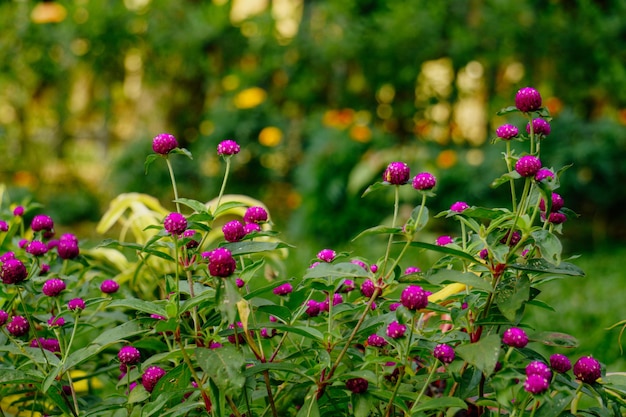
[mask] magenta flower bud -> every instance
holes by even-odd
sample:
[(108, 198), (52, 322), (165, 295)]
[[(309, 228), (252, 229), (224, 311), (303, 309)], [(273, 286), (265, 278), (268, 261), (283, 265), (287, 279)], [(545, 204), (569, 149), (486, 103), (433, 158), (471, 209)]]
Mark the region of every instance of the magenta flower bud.
[(255, 223), (246, 223), (244, 226), (244, 231), (245, 235), (247, 235), (254, 232), (260, 232), (261, 230), (261, 228), (259, 224)]
[(67, 233), (69, 234), (63, 234), (59, 240), (57, 247), (58, 256), (62, 259), (74, 259), (79, 255), (79, 251), (78, 240), (75, 235)]
[(48, 279), (44, 284), (41, 291), (47, 296), (52, 297), (58, 296), (62, 291), (66, 289), (66, 283), (60, 279), (56, 278)]
[(348, 379), (345, 384), (346, 384), (346, 388), (350, 391), (355, 394), (358, 394), (366, 392), (368, 388), (368, 382), (366, 379), (362, 378), (351, 378), (353, 379)]
[(453, 240), (451, 236), (445, 235), (437, 238), (435, 243), (439, 246), (445, 246), (453, 243)]
[(139, 350), (132, 346), (123, 346), (119, 351), (117, 355), (120, 363), (127, 365), (134, 365), (139, 363), (141, 354)]
[(112, 280), (104, 280), (101, 284), (100, 288), (103, 293), (109, 294), (116, 293), (119, 289), (119, 285), (116, 281)]
[(7, 232), (9, 230), (9, 226), (7, 222), (3, 220), (0, 220), (0, 231), (3, 232)]
[[(551, 198), (552, 201), (551, 212), (556, 212), (563, 208), (564, 204), (564, 200), (561, 195), (556, 193), (552, 193)], [(544, 199), (541, 199), (540, 204), (539, 203), (540, 210), (545, 211), (546, 207)]]
[(413, 180), (412, 185), (414, 189), (422, 191), (431, 190), (436, 184), (436, 178), (431, 174), (427, 172), (423, 172), (416, 175)]
[(523, 329), (515, 327), (511, 327), (506, 330), (503, 335), (502, 342), (506, 345), (517, 348), (521, 348), (525, 347), (528, 343), (528, 337)]
[(402, 304), (400, 303), (391, 303), (389, 306), (389, 310), (392, 311), (392, 312), (397, 310)]
[(16, 337), (20, 337), (26, 335), (29, 331), (30, 325), (26, 318), (22, 316), (13, 316), (10, 321), (6, 324), (6, 328), (8, 332), (12, 335)]
[(561, 224), (567, 221), (567, 216), (564, 214), (560, 212), (555, 212), (557, 213), (550, 213), (548, 217), (548, 222), (555, 224)]
[(405, 184), (409, 181), (410, 175), (410, 168), (406, 163), (402, 162), (391, 162), (384, 171), (383, 176), (383, 180), (393, 185), (401, 185)]
[(370, 271), (373, 273), (376, 273), (378, 270), (378, 265), (374, 264), (373, 263), (370, 267)]
[(367, 345), (375, 347), (383, 347), (387, 345), (388, 344), (387, 340), (383, 337), (377, 334), (372, 334), (368, 337), (367, 341)]
[[(324, 301), (320, 303), (320, 312), (329, 312), (330, 310), (330, 301), (328, 296)], [(333, 295), (333, 303), (332, 305), (334, 306), (343, 302), (343, 298), (341, 294), (337, 293), (336, 293), (334, 294)]]
[(600, 362), (591, 356), (584, 356), (579, 359), (574, 365), (573, 372), (576, 378), (586, 383), (593, 383), (602, 376), (601, 367)]
[(166, 231), (173, 235), (180, 235), (184, 233), (187, 228), (187, 221), (184, 215), (177, 212), (172, 212), (166, 216), (163, 223)]
[(14, 252), (10, 251), (9, 251), (0, 256), (0, 262), (3, 263), (11, 259), (16, 259), (15, 254)]
[(3, 283), (8, 284), (17, 284), (23, 281), (28, 277), (28, 273), (24, 264), (20, 260), (16, 259), (8, 259), (4, 261), (0, 270), (0, 277)]
[(525, 371), (527, 376), (534, 374), (539, 375), (546, 379), (546, 380), (550, 381), (552, 377), (552, 372), (547, 364), (543, 362), (539, 361), (532, 361), (526, 366)]
[(415, 285), (410, 285), (403, 290), (400, 300), (403, 306), (410, 310), (417, 310), (422, 309), (426, 307), (428, 303), (428, 296), (426, 292), (419, 286)]
[(229, 242), (237, 242), (243, 239), (246, 234), (244, 229), (244, 225), (240, 221), (236, 220), (233, 220), (228, 222), (222, 227), (222, 231), (224, 235), (225, 240)]
[(356, 288), (354, 281), (349, 279), (345, 279), (342, 283), (339, 289), (340, 292), (344, 293), (348, 293), (352, 291)]
[(52, 316), (47, 322), (50, 327), (62, 327), (65, 323), (65, 319), (62, 317), (60, 317)]
[(262, 207), (258, 206), (252, 206), (247, 209), (243, 217), (244, 222), (249, 223), (262, 223), (268, 221), (268, 214), (266, 210)]
[[(538, 135), (547, 136), (550, 134), (551, 128), (550, 124), (546, 120), (539, 118), (535, 118), (532, 122), (533, 130), (534, 134)], [(528, 123), (526, 128), (527, 133), (530, 134), (530, 123)]]
[(280, 285), (273, 289), (273, 293), (280, 296), (286, 295), (290, 294), (293, 290), (292, 284), (288, 282), (281, 285)]
[(51, 217), (44, 215), (35, 215), (31, 222), (31, 228), (34, 232), (45, 231), (52, 231), (54, 227), (54, 223)]
[(44, 243), (40, 241), (36, 240), (29, 242), (25, 247), (26, 252), (34, 256), (41, 256), (48, 252), (48, 246)]
[(554, 354), (550, 356), (550, 365), (553, 370), (558, 373), (564, 373), (570, 370), (572, 366), (571, 362), (567, 356), (560, 354)]
[(469, 206), (467, 203), (460, 201), (459, 202), (455, 202), (455, 203), (451, 205), (450, 210), (457, 213), (461, 213), (470, 207)]
[(406, 325), (400, 323), (396, 321), (392, 321), (388, 326), (386, 330), (386, 334), (391, 338), (395, 339), (403, 337), (406, 331)]
[(516, 95), (515, 100), (515, 104), (518, 110), (522, 112), (528, 112), (535, 111), (541, 108), (542, 103), (542, 99), (540, 93), (535, 89), (531, 87), (526, 87), (519, 90)]
[(479, 257), (484, 260), (487, 259), (488, 255), (488, 249), (484, 248), (479, 253)]
[(273, 337), (275, 336), (277, 332), (276, 329), (272, 329), (270, 333), (267, 328), (262, 328), (260, 332), (261, 337), (264, 338), (268, 339)]
[(188, 229), (183, 232), (183, 238), (189, 239), (186, 243), (185, 245), (187, 249), (193, 249), (199, 246), (199, 241), (193, 238), (195, 237), (197, 233), (194, 229)]
[(364, 297), (371, 298), (375, 291), (375, 285), (373, 281), (369, 279), (366, 279), (362, 284), (360, 288), (360, 290)]
[(17, 217), (20, 217), (24, 215), (25, 209), (23, 206), (19, 205), (13, 209), (13, 215)]
[(18, 243), (18, 245), (20, 249), (27, 249), (27, 248), (29, 244), (30, 243), (28, 239), (20, 239)]
[(307, 301), (307, 309), (306, 307), (305, 313), (310, 317), (315, 317), (319, 315), (321, 308), (321, 303), (315, 300), (311, 299)]
[(368, 266), (362, 261), (358, 259), (354, 259), (350, 261), (353, 264), (357, 265), (361, 267), (366, 271), (368, 271)]
[(163, 155), (166, 155), (174, 149), (178, 147), (177, 139), (173, 135), (165, 133), (163, 133), (154, 137), (152, 143), (152, 148), (155, 153)]
[(67, 302), (68, 309), (72, 311), (83, 310), (85, 309), (85, 303), (83, 299), (79, 298), (74, 298)]
[(407, 275), (419, 273), (421, 272), (421, 269), (418, 267), (414, 266), (410, 266), (405, 269), (404, 274)]
[[(518, 244), (521, 239), (521, 235), (519, 231), (514, 231), (510, 239), (509, 245), (512, 247)], [(507, 232), (504, 236), (500, 241), (500, 243), (505, 244), (509, 241), (509, 237), (511, 233), (512, 232), (508, 231)]]
[(334, 260), (336, 256), (336, 252), (334, 250), (330, 249), (323, 249), (317, 254), (317, 258), (322, 261), (329, 263), (333, 261)]
[(233, 274), (236, 268), (236, 262), (229, 250), (225, 248), (217, 248), (207, 253), (209, 262), (208, 267), (210, 275), (217, 277), (227, 277)]
[(517, 127), (510, 124), (506, 124), (501, 126), (496, 129), (496, 135), (500, 138), (505, 140), (509, 140), (519, 135), (519, 131)]
[(236, 285), (238, 288), (242, 288), (245, 284), (245, 281), (238, 277), (235, 281)]
[(531, 155), (527, 155), (522, 157), (516, 162), (515, 166), (515, 170), (523, 177), (531, 177), (535, 176), (541, 167), (541, 161), (536, 157)]
[(60, 352), (60, 345), (58, 340), (53, 338), (49, 339), (42, 338), (38, 338), (31, 341), (29, 346), (37, 348), (39, 347), (54, 353)]
[(152, 392), (159, 380), (166, 374), (165, 370), (157, 366), (149, 366), (144, 372), (142, 376), (142, 384), (147, 392)]
[(240, 152), (240, 146), (233, 140), (224, 140), (218, 144), (217, 150), (217, 154), (220, 155), (227, 156), (234, 155)]
[(161, 315), (155, 314), (150, 314), (150, 318), (157, 320), (159, 320), (163, 321), (167, 320), (167, 318)]
[(545, 391), (549, 388), (549, 380), (540, 375), (536, 374), (532, 374), (527, 376), (524, 384), (524, 390), (532, 394), (539, 394)]
[(2, 310), (0, 310), (0, 326), (2, 326), (7, 322), (8, 318), (8, 314), (6, 311)]
[(453, 361), (455, 357), (455, 353), (454, 348), (446, 344), (437, 344), (433, 350), (433, 356), (440, 361), (445, 364), (449, 364)]
[(543, 180), (548, 178), (553, 179), (554, 177), (554, 173), (550, 170), (546, 168), (541, 168), (535, 175), (536, 182), (537, 181), (543, 181)]

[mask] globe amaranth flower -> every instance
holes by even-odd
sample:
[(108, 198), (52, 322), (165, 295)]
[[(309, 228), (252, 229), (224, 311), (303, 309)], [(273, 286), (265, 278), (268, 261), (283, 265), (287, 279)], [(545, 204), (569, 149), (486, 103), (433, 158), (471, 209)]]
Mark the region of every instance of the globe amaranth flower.
[(393, 321), (387, 326), (386, 333), (388, 337), (395, 339), (403, 337), (406, 331), (406, 325), (402, 324), (397, 321)]
[(20, 217), (24, 215), (25, 209), (23, 206), (19, 205), (13, 209), (13, 215), (17, 217)]
[[(320, 303), (320, 312), (329, 312), (330, 310), (330, 300), (328, 296), (325, 300)], [(342, 295), (338, 293), (334, 293), (333, 296), (333, 301), (332, 305), (335, 306), (343, 302), (343, 297)]]
[(78, 240), (75, 235), (70, 233), (67, 233), (62, 235), (59, 239), (57, 247), (57, 253), (61, 259), (74, 259), (79, 255), (79, 251)]
[(410, 266), (406, 268), (405, 267), (404, 274), (407, 275), (414, 274), (422, 272), (420, 271), (422, 270), (418, 267), (414, 266)]
[(531, 87), (524, 87), (517, 92), (515, 99), (515, 104), (518, 110), (524, 112), (528, 112), (535, 111), (541, 108), (542, 103), (542, 99), (540, 93), (535, 89)]
[(257, 232), (261, 231), (261, 228), (259, 224), (255, 223), (246, 223), (244, 226), (244, 231), (245, 235), (247, 235), (254, 232)]
[(160, 367), (156, 366), (149, 366), (144, 372), (142, 376), (142, 380), (141, 382), (143, 386), (148, 392), (152, 392), (159, 380), (166, 374), (165, 370)]
[(185, 245), (187, 249), (193, 249), (199, 246), (199, 241), (195, 239), (195, 237), (197, 233), (194, 229), (188, 229), (183, 232), (183, 238), (184, 238), (188, 239)]
[(30, 347), (37, 348), (41, 348), (49, 351), (55, 353), (60, 352), (60, 344), (58, 340), (53, 338), (38, 338), (32, 340), (29, 345)]
[(377, 334), (372, 334), (368, 337), (367, 341), (367, 345), (375, 347), (383, 347), (387, 345), (388, 344), (387, 340), (383, 337)]
[(48, 318), (47, 324), (51, 327), (62, 327), (64, 324), (65, 326), (65, 320), (63, 317), (59, 317), (53, 316), (49, 319)]
[(347, 293), (353, 291), (356, 287), (354, 281), (349, 279), (345, 279), (342, 283), (339, 289), (339, 291), (343, 293)]
[(236, 262), (229, 249), (224, 248), (217, 248), (207, 253), (202, 254), (208, 258), (208, 268), (210, 275), (217, 277), (227, 277), (233, 274), (236, 268)]
[(453, 243), (453, 240), (451, 236), (445, 235), (437, 238), (435, 243), (439, 246), (445, 246)]
[(31, 224), (31, 228), (34, 232), (45, 231), (52, 231), (54, 228), (54, 223), (51, 217), (46, 215), (41, 214), (33, 217)]
[(564, 213), (558, 212), (554, 213), (554, 212), (549, 214), (548, 218), (548, 222), (555, 224), (561, 224), (567, 221), (567, 217)]
[(510, 124), (506, 124), (501, 126), (496, 129), (496, 135), (500, 138), (505, 140), (509, 140), (513, 138), (518, 136), (519, 132), (518, 128), (515, 126)]
[(290, 294), (293, 290), (292, 284), (288, 282), (278, 286), (273, 289), (273, 293), (281, 296)]
[(366, 392), (368, 388), (368, 382), (366, 379), (358, 377), (359, 378), (352, 378), (347, 380), (345, 384), (346, 384), (346, 388), (349, 390), (353, 393), (358, 394)]
[(571, 362), (567, 356), (560, 354), (554, 354), (550, 356), (550, 365), (553, 370), (558, 373), (564, 373), (570, 370), (572, 366)]
[(519, 158), (515, 165), (515, 171), (519, 173), (523, 177), (534, 177), (541, 168), (541, 161), (536, 157), (532, 155), (526, 155)]
[(400, 300), (403, 306), (410, 310), (417, 310), (425, 308), (428, 304), (428, 293), (419, 286), (415, 285), (410, 285), (403, 290), (401, 294)]
[(601, 366), (600, 362), (591, 356), (585, 356), (580, 358), (579, 358), (573, 367), (573, 372), (576, 378), (586, 383), (592, 383), (601, 377)]
[[(552, 193), (551, 198), (552, 205), (551, 206), (551, 212), (556, 212), (563, 208), (564, 204), (564, 200), (560, 194), (556, 193)], [(541, 211), (545, 211), (546, 207), (545, 200), (541, 198), (539, 205)]]
[(427, 172), (423, 172), (416, 175), (413, 180), (412, 184), (413, 188), (417, 190), (424, 191), (431, 190), (436, 184), (436, 178), (431, 174)]
[(244, 214), (243, 218), (244, 222), (249, 223), (262, 223), (268, 221), (268, 214), (265, 208), (258, 206), (254, 206), (247, 208)]
[(245, 284), (245, 281), (242, 279), (238, 277), (235, 280), (236, 285), (238, 288), (242, 288)]
[(240, 146), (233, 140), (224, 140), (218, 144), (217, 149), (217, 154), (220, 155), (227, 156), (234, 155), (240, 152)]
[(33, 240), (25, 245), (25, 248), (26, 252), (34, 256), (41, 256), (48, 252), (48, 245), (38, 240)]
[(502, 342), (506, 345), (517, 348), (521, 348), (525, 347), (528, 343), (528, 337), (524, 330), (520, 328), (516, 327), (511, 327), (506, 330), (503, 335)]
[(69, 300), (67, 304), (68, 309), (72, 311), (83, 310), (85, 309), (85, 303), (83, 299), (81, 298), (76, 298)]
[(446, 344), (437, 344), (433, 350), (433, 356), (440, 361), (445, 364), (449, 364), (453, 361), (455, 357), (455, 353), (454, 348)]
[(371, 298), (375, 291), (375, 285), (373, 281), (369, 279), (366, 279), (362, 284), (360, 288), (360, 290), (364, 297)]
[(0, 255), (0, 262), (4, 263), (5, 262), (8, 260), (12, 259), (16, 259), (15, 253), (11, 251), (10, 251)]
[[(535, 118), (532, 122), (533, 131), (535, 135), (549, 136), (551, 129), (550, 123), (545, 120), (540, 118)], [(530, 135), (531, 125), (529, 122), (526, 127), (526, 132)]]
[(100, 288), (103, 293), (109, 294), (116, 293), (119, 289), (119, 285), (116, 281), (112, 280), (108, 279), (110, 280), (104, 280), (101, 284)]
[(2, 310), (0, 310), (0, 326), (2, 326), (7, 322), (8, 318), (8, 314), (6, 311)]
[(7, 232), (9, 230), (9, 226), (7, 222), (3, 220), (0, 220), (0, 231), (3, 232)]
[(541, 168), (535, 175), (535, 180), (538, 181), (542, 181), (546, 179), (553, 179), (554, 177), (554, 173), (549, 169), (545, 168)]
[(526, 366), (525, 371), (527, 376), (534, 374), (540, 375), (541, 376), (549, 381), (552, 377), (552, 372), (547, 364), (543, 362), (539, 361), (532, 361)]
[(336, 252), (334, 250), (330, 249), (324, 249), (317, 253), (317, 258), (321, 261), (329, 263), (333, 261), (334, 260), (336, 256)]
[(546, 391), (549, 387), (549, 380), (538, 374), (532, 374), (527, 376), (524, 385), (524, 390), (532, 394), (539, 394)]
[(522, 236), (520, 232), (516, 231), (514, 231), (511, 235), (511, 230), (507, 231), (503, 238), (501, 238), (500, 243), (505, 244), (507, 244), (507, 241), (510, 246), (514, 246), (518, 244), (520, 241)]
[(353, 264), (357, 265), (361, 267), (366, 271), (369, 269), (366, 263), (358, 259), (352, 259), (350, 262)]
[(319, 315), (321, 308), (321, 303), (315, 300), (311, 299), (307, 301), (306, 306), (305, 313), (310, 317), (315, 317)]
[(409, 181), (410, 175), (410, 168), (406, 163), (402, 162), (391, 162), (384, 171), (383, 176), (383, 180), (393, 185), (401, 185), (405, 184)]
[(180, 213), (176, 212), (172, 212), (166, 216), (163, 223), (166, 231), (173, 235), (180, 235), (184, 233), (187, 228), (188, 223), (184, 215)]
[(118, 358), (121, 363), (127, 365), (134, 365), (139, 363), (141, 355), (140, 356), (140, 351), (136, 348), (132, 346), (123, 346), (118, 352)]
[(370, 267), (370, 271), (373, 273), (376, 273), (378, 270), (378, 265), (374, 264), (373, 263)]
[(244, 229), (244, 225), (239, 221), (237, 220), (233, 220), (228, 222), (222, 227), (222, 231), (224, 235), (224, 239), (229, 242), (236, 242), (241, 241), (246, 234)]
[(391, 303), (389, 306), (389, 310), (392, 311), (392, 312), (397, 310), (402, 304), (400, 303)]
[(0, 277), (3, 283), (8, 284), (17, 284), (23, 281), (27, 278), (28, 274), (27, 270), (25, 266), (20, 260), (16, 259), (8, 259), (4, 261), (0, 270)]
[(455, 202), (455, 203), (451, 205), (450, 210), (451, 211), (458, 213), (462, 213), (464, 211), (469, 208), (469, 206), (466, 202), (460, 201), (459, 202)]
[(57, 278), (53, 278), (48, 280), (43, 284), (42, 291), (46, 296), (53, 297), (57, 296), (66, 289), (66, 285), (64, 281)]
[(6, 324), (6, 328), (9, 333), (15, 337), (19, 337), (25, 335), (29, 332), (30, 325), (27, 319), (22, 316), (13, 316), (10, 321)]
[(152, 141), (152, 148), (155, 153), (162, 155), (166, 155), (179, 146), (176, 138), (172, 135), (167, 133), (163, 133), (154, 137)]

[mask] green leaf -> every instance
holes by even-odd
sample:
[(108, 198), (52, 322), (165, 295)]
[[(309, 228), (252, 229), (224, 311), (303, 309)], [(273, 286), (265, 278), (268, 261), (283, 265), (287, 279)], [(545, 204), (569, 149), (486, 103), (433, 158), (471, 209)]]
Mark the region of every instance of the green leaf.
[(146, 174), (148, 173), (149, 166), (157, 159), (163, 156), (159, 155), (161, 154), (148, 154), (146, 157), (144, 164), (145, 175)]
[(159, 303), (154, 301), (147, 301), (139, 299), (133, 298), (125, 298), (123, 299), (118, 299), (114, 300), (109, 303), (109, 307), (124, 307), (150, 314), (156, 314), (162, 316), (166, 315), (165, 309), (163, 303)]
[[(286, 322), (291, 322), (292, 316), (291, 311), (288, 307), (272, 304), (268, 304), (266, 305), (262, 305), (258, 307), (257, 311), (264, 312), (268, 314), (276, 317)], [(252, 302), (254, 305), (254, 298)]]
[(369, 417), (371, 412), (374, 405), (374, 398), (366, 393), (356, 394), (352, 395), (354, 414), (355, 417)]
[(279, 371), (284, 372), (295, 373), (306, 377), (305, 375), (306, 369), (301, 367), (296, 364), (292, 363), (271, 363), (267, 362), (265, 363), (258, 363), (253, 366), (246, 368), (244, 375), (247, 377), (266, 371)]
[(305, 398), (304, 403), (298, 412), (296, 417), (320, 417), (319, 407), (317, 403), (317, 391), (316, 386), (312, 386)]
[(234, 201), (230, 201), (221, 204), (217, 208), (213, 214), (215, 218), (219, 217), (222, 213), (226, 212), (234, 208), (242, 207), (246, 207), (246, 204), (242, 202)]
[(534, 238), (536, 244), (539, 248), (543, 259), (558, 266), (561, 261), (562, 245), (559, 239), (554, 234), (549, 232), (548, 230), (541, 229), (532, 233), (532, 237)]
[(573, 276), (585, 276), (584, 271), (575, 265), (567, 262), (562, 262), (557, 266), (541, 258), (529, 259), (526, 263), (516, 263), (511, 265), (511, 268), (528, 271), (543, 273), (549, 273)]
[(381, 182), (377, 182), (367, 187), (368, 188), (362, 193), (361, 198), (362, 198), (369, 194), (373, 192), (390, 186), (390, 184), (389, 183)]
[(533, 333), (530, 337), (531, 340), (537, 341), (545, 345), (550, 346), (569, 348), (573, 348), (578, 347), (579, 343), (577, 339), (569, 334), (556, 332), (551, 332), (547, 331), (545, 332), (541, 332)]
[(221, 246), (230, 250), (233, 256), (245, 255), (249, 254), (272, 251), (277, 249), (289, 247), (286, 243), (277, 241), (275, 242), (246, 241), (245, 241), (236, 242), (228, 243), (221, 245)]
[(237, 315), (237, 303), (242, 299), (241, 295), (235, 286), (234, 283), (229, 280), (223, 280), (224, 285), (223, 287), (223, 291), (216, 291), (217, 306), (222, 314), (222, 317), (229, 323), (234, 323)]
[(198, 213), (208, 213), (208, 209), (205, 203), (196, 200), (185, 198), (179, 198), (174, 200), (175, 203), (180, 203), (192, 209), (193, 210)]
[(335, 264), (322, 262), (312, 268), (308, 269), (303, 278), (305, 279), (316, 278), (329, 278), (333, 277), (338, 278), (356, 278), (363, 277), (367, 278), (371, 275), (360, 266), (349, 262), (343, 262)]
[(227, 345), (216, 349), (200, 348), (195, 349), (195, 353), (199, 365), (215, 384), (219, 390), (229, 396), (236, 398), (240, 396), (246, 380), (244, 372), (245, 359), (241, 352), (237, 350), (235, 346)]
[(422, 401), (419, 405), (415, 406), (411, 409), (411, 415), (413, 416), (422, 415), (423, 412), (429, 410), (445, 410), (451, 408), (457, 408), (468, 409), (466, 402), (456, 397), (441, 397), (437, 398), (423, 397)]
[(409, 219), (407, 223), (407, 226), (412, 228), (415, 231), (420, 231), (425, 227), (428, 222), (429, 218), (429, 212), (427, 206), (418, 205), (413, 209)]
[(275, 328), (282, 331), (287, 332), (298, 334), (307, 338), (322, 342), (323, 338), (323, 334), (316, 329), (310, 327), (304, 326), (300, 326), (286, 325), (278, 323), (268, 323), (266, 327), (271, 328)]
[(193, 157), (190, 151), (185, 148), (178, 148), (178, 147), (169, 152), (171, 153), (169, 154), (178, 154), (183, 155), (188, 157), (188, 158), (193, 160)]
[(457, 354), (470, 364), (474, 366), (481, 371), (487, 376), (490, 376), (494, 371), (500, 352), (500, 348), (501, 342), (500, 338), (496, 333), (482, 338), (481, 340), (475, 343), (459, 345), (456, 349)]
[(402, 228), (397, 227), (379, 226), (374, 227), (370, 228), (363, 231), (353, 238), (352, 241), (356, 241), (356, 240), (365, 236), (371, 235), (388, 234), (396, 234), (402, 232)]
[(510, 113), (517, 112), (519, 111), (516, 106), (508, 106), (506, 107), (501, 109), (495, 114), (500, 115), (505, 115)]
[(517, 321), (519, 315), (523, 312), (523, 308), (530, 297), (530, 282), (526, 274), (521, 277), (522, 278), (516, 279), (514, 278), (508, 281), (504, 282), (497, 288), (496, 303), (501, 313), (509, 320), (515, 322)]
[(520, 178), (521, 178), (520, 174), (515, 171), (511, 171), (504, 174), (498, 178), (494, 179), (490, 185), (491, 188), (496, 188), (504, 184), (509, 182), (510, 180), (514, 180)]
[(22, 371), (13, 369), (0, 368), (0, 384), (10, 384), (27, 383), (31, 383), (37, 381), (37, 379), (33, 377)]
[(569, 406), (577, 394), (574, 392), (558, 392), (555, 396), (550, 399), (550, 401), (546, 401), (535, 413), (535, 417), (551, 417), (558, 416)]
[(445, 282), (457, 282), (488, 292), (492, 292), (492, 288), (491, 284), (473, 273), (444, 269), (439, 269), (428, 275), (427, 280), (434, 284), (441, 284)]
[[(475, 258), (469, 254), (462, 251), (444, 246), (440, 246), (438, 245), (415, 241), (410, 243), (410, 246), (417, 247), (434, 251), (439, 252), (450, 255), (465, 259), (471, 262), (476, 262)], [(405, 243), (403, 242), (394, 242), (397, 243)]]

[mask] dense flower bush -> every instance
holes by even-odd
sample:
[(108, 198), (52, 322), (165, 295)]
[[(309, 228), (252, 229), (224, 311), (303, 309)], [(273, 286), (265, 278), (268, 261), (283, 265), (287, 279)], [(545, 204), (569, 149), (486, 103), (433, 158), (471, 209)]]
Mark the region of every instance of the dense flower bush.
[[(220, 194), (208, 203), (179, 196), (170, 157), (191, 156), (169, 133), (156, 136), (145, 166), (147, 173), (153, 163), (164, 160), (171, 177), (176, 212), (165, 210), (156, 198), (141, 194), (124, 194), (115, 199), (97, 228), (104, 233), (117, 226), (119, 239), (106, 239), (93, 248), (68, 233), (55, 241), (53, 218), (37, 214), (29, 225), (25, 220), (35, 206), (2, 206), (7, 226), (1, 236), (0, 391), (2, 412), (6, 415), (145, 416), (233, 415), (238, 416), (428, 416), (501, 415), (517, 416), (622, 415), (626, 401), (626, 384), (622, 375), (608, 373), (594, 357), (568, 358), (566, 349), (577, 343), (571, 336), (527, 327), (523, 318), (527, 307), (543, 305), (537, 300), (540, 286), (559, 276), (584, 274), (576, 265), (562, 260), (559, 234), (575, 214), (565, 207), (565, 198), (557, 193), (560, 171), (540, 160), (540, 145), (549, 132), (549, 117), (535, 88), (521, 89), (513, 106), (500, 113), (521, 111), (529, 120), (527, 137), (511, 124), (498, 129), (494, 145), (504, 144), (504, 173), (491, 186), (510, 185), (511, 208), (489, 208), (460, 200), (438, 216), (458, 223), (458, 234), (427, 242), (419, 239), (431, 216), (425, 202), (435, 196), (437, 180), (431, 173), (421, 172), (411, 178), (409, 165), (393, 161), (365, 194), (394, 192), (393, 224), (371, 227), (354, 239), (385, 239), (387, 249), (373, 259), (322, 247), (296, 278), (284, 275), (283, 260), (295, 248), (279, 240), (266, 209), (259, 200), (225, 194), (231, 161), (241, 150), (233, 139), (216, 145), (226, 167)], [(399, 218), (400, 187), (410, 187), (420, 201), (408, 218)], [(414, 266), (414, 256), (422, 250), (441, 255), (432, 265)], [(563, 351), (546, 358), (534, 349), (540, 343), (563, 347)], [(510, 146), (513, 139), (527, 145), (527, 152), (518, 155)]]

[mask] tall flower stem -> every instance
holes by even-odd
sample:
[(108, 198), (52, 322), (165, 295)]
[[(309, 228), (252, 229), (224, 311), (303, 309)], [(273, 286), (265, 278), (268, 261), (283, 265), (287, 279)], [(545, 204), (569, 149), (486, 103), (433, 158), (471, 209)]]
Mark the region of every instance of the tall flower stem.
[(224, 175), (220, 191), (216, 201), (215, 210), (216, 208), (216, 211), (220, 204), (222, 198), (224, 194), (227, 182), (229, 175), (231, 164), (230, 157), (225, 157), (226, 166)]
[(439, 366), (439, 361), (437, 358), (435, 362), (432, 366), (429, 374), (427, 378), (427, 379), (423, 385), (421, 390), (415, 400), (411, 409), (411, 412), (417, 407), (425, 393), (436, 371), (438, 364)]
[(168, 169), (169, 172), (172, 185), (174, 194), (174, 198), (177, 212), (179, 213), (181, 212), (180, 205), (178, 201), (178, 194), (177, 185), (172, 165), (170, 159), (166, 157), (167, 158), (165, 158)]
[[(399, 209), (399, 186), (395, 185), (394, 188), (394, 210), (392, 224), (392, 228), (395, 227), (398, 215)], [(384, 261), (382, 270), (384, 275), (385, 273), (387, 264), (393, 239), (393, 233), (391, 233), (388, 240)]]
[[(511, 155), (511, 146), (510, 141), (506, 141), (506, 153), (505, 160), (507, 167), (508, 172), (511, 173), (513, 170), (511, 160), (512, 156)], [(516, 212), (517, 208), (516, 192), (515, 188), (514, 179), (510, 178), (509, 180), (511, 192), (512, 204), (512, 210)]]

